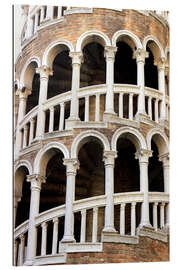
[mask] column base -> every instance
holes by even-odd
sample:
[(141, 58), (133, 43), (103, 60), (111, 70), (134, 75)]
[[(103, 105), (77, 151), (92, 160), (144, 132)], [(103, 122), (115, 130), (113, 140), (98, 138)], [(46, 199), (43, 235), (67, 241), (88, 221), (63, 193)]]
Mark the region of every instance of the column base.
[(79, 124), (80, 120), (80, 118), (76, 118), (70, 117), (69, 118), (65, 120), (65, 129), (71, 129), (77, 125), (75, 124)]
[(109, 112), (105, 111), (103, 115), (103, 121), (106, 122), (112, 121), (113, 118), (117, 118), (117, 114), (114, 112), (113, 111)]
[(154, 229), (150, 223), (144, 223), (146, 222), (139, 224), (139, 225), (136, 229), (137, 233), (142, 229), (147, 229), (145, 228), (149, 229), (153, 229), (154, 231)]
[(76, 241), (74, 237), (75, 236), (69, 235), (65, 235), (60, 242), (60, 243), (64, 243), (62, 244), (67, 243), (75, 243)]
[(102, 233), (117, 233), (117, 232), (114, 227), (104, 227), (102, 231)]
[(33, 264), (33, 260), (26, 260), (23, 265), (24, 266), (32, 266)]
[(144, 112), (140, 113), (142, 112), (137, 112), (135, 116), (135, 120), (141, 122), (143, 122), (147, 120), (150, 120), (150, 117), (145, 113), (147, 112)]

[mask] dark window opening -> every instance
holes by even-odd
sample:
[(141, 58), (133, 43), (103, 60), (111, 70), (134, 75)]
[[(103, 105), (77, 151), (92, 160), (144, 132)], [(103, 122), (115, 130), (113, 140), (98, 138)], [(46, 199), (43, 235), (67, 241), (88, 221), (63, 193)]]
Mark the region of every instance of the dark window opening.
[(71, 62), (71, 58), (69, 56), (69, 51), (67, 50), (65, 51), (63, 51), (56, 56), (53, 63), (53, 76), (51, 76), (49, 77), (48, 88), (48, 93), (47, 97), (48, 99), (55, 96), (66, 92), (71, 90), (72, 70)]
[(147, 52), (149, 53), (149, 57), (145, 59), (145, 68), (144, 66), (145, 72), (145, 86), (156, 89), (158, 89), (158, 73), (157, 66), (154, 65), (154, 57), (150, 49), (147, 46)]
[(136, 61), (137, 60), (133, 59), (133, 52), (129, 45), (128, 45), (124, 42), (121, 41), (117, 43), (117, 48), (118, 48), (116, 53), (114, 67), (114, 83), (123, 84), (132, 84), (136, 85), (137, 83), (137, 68)]
[(84, 61), (81, 65), (80, 83), (80, 87), (102, 84), (106, 83), (106, 62), (104, 56), (104, 50), (103, 46), (96, 42), (91, 42), (84, 47), (83, 52)]
[(38, 105), (39, 97), (40, 80), (40, 78), (39, 74), (34, 74), (33, 80), (32, 83), (32, 92), (28, 97), (27, 99), (26, 112), (27, 113), (31, 110), (36, 106)]

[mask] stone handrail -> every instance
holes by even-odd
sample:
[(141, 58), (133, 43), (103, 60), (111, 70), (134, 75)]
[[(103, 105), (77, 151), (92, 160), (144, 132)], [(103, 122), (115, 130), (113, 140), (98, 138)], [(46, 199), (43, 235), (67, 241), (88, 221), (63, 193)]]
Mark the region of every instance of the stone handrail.
[(17, 239), (21, 235), (27, 232), (28, 231), (29, 221), (30, 220), (27, 220), (21, 224), (17, 227), (15, 228), (14, 233), (14, 239)]
[(114, 197), (114, 204), (128, 203), (137, 202), (135, 203), (139, 202), (143, 202), (143, 192), (142, 192), (136, 191), (138, 192), (129, 192), (119, 193), (115, 193), (113, 197)]

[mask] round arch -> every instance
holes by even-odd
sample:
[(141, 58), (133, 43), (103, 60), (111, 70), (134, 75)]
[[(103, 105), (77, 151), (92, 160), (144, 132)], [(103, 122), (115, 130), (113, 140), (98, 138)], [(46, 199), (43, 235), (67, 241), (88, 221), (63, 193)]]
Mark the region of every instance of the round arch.
[(69, 157), (69, 152), (67, 148), (62, 143), (58, 142), (50, 142), (45, 146), (38, 152), (34, 161), (34, 174), (40, 174), (43, 176), (45, 176), (46, 168), (48, 162), (53, 155), (54, 155), (55, 149), (60, 150), (63, 154), (65, 159), (68, 159)]
[(154, 136), (154, 140), (157, 146), (159, 153), (159, 155), (161, 155), (169, 152), (169, 144), (167, 136), (159, 129), (158, 128), (155, 128), (151, 129), (148, 133), (146, 138), (148, 150), (151, 150), (151, 141)]
[[(136, 49), (142, 48), (142, 45), (140, 40), (136, 35), (131, 32), (127, 30), (120, 30), (116, 32), (115, 32), (112, 38), (112, 46), (116, 46), (117, 41), (121, 38), (123, 38), (123, 42), (124, 41), (132, 48), (133, 52), (135, 48), (133, 47), (136, 47)], [(127, 43), (125, 40), (126, 36), (128, 38)], [(133, 46), (134, 45), (136, 46)]]
[(147, 145), (145, 139), (141, 133), (137, 130), (131, 127), (124, 127), (120, 128), (113, 134), (111, 142), (111, 147), (113, 151), (116, 151), (117, 146), (117, 142), (120, 137), (125, 134), (127, 134), (127, 136), (126, 138), (130, 140), (135, 146), (136, 150), (141, 149), (147, 149)]
[(51, 68), (52, 68), (52, 66), (55, 56), (59, 53), (66, 47), (68, 48), (70, 52), (74, 52), (74, 48), (71, 42), (70, 42), (66, 40), (60, 39), (53, 42), (46, 48), (44, 53), (43, 56), (42, 61), (42, 65), (45, 65)]
[(111, 42), (108, 36), (106, 35), (102, 32), (95, 30), (91, 30), (82, 34), (78, 39), (76, 45), (76, 51), (78, 52), (82, 51), (83, 48), (90, 42), (96, 41), (96, 42), (100, 43), (103, 47), (107, 46), (111, 46)]
[(32, 166), (30, 162), (26, 160), (20, 160), (22, 161), (18, 161), (15, 165), (14, 171), (16, 172), (19, 168), (23, 166), (27, 168), (29, 172), (30, 176), (33, 172)]
[[(159, 56), (159, 57), (164, 58), (165, 56), (165, 54), (161, 44), (157, 38), (153, 36), (149, 35), (145, 37), (142, 44), (143, 45), (143, 49), (146, 50), (147, 44), (150, 40), (151, 41), (155, 43), (159, 50), (160, 55)], [(153, 48), (154, 46), (152, 45), (152, 48), (149, 49), (153, 49), (152, 50), (153, 54), (155, 53), (154, 57), (157, 59), (158, 57), (157, 52), (154, 52), (153, 51), (155, 51), (155, 48)]]
[(23, 67), (23, 68), (20, 75), (20, 86), (19, 84), (20, 88), (21, 88), (25, 86), (31, 89), (31, 85), (30, 87), (29, 82), (28, 85), (24, 85), (26, 84), (25, 77), (25, 72), (26, 72), (29, 65), (34, 62), (38, 65), (36, 66), (39, 67), (41, 66), (41, 61), (39, 57), (35, 56), (34, 56), (29, 59), (27, 61)]
[(89, 137), (93, 137), (98, 138), (101, 142), (104, 148), (104, 151), (109, 151), (110, 149), (110, 145), (108, 140), (106, 136), (101, 133), (97, 131), (93, 130), (89, 130), (87, 131), (81, 132), (74, 140), (71, 146), (71, 158), (76, 158), (78, 157), (78, 153), (80, 148), (83, 144), (87, 142), (88, 138)]

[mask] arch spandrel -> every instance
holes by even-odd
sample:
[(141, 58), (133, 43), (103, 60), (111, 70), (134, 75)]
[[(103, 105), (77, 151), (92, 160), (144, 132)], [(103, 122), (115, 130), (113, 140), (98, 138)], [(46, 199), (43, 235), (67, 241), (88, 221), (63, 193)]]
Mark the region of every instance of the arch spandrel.
[(155, 144), (156, 144), (158, 149), (159, 155), (161, 155), (165, 154), (169, 152), (169, 142), (167, 137), (161, 130), (157, 128), (152, 128), (154, 129), (151, 129), (148, 133), (146, 138), (148, 150), (151, 150), (151, 143), (152, 139), (154, 140)]

